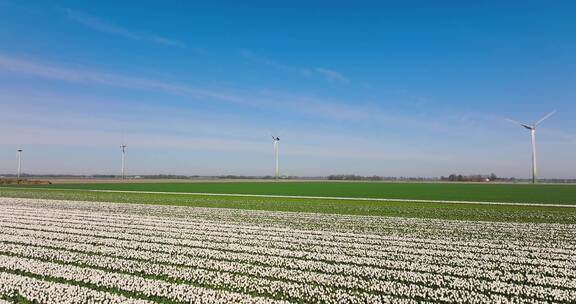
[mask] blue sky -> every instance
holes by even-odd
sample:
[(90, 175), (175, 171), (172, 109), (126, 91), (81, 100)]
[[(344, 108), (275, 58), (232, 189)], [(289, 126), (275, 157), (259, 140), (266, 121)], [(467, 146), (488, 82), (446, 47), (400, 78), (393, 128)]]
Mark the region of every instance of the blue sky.
[(21, 146), (25, 151), (24, 171), (32, 173), (119, 173), (121, 143), (124, 137), (128, 147), (128, 173), (135, 174), (167, 173), (212, 175), (221, 174), (265, 175), (274, 172), (271, 133), (281, 136), (281, 172), (290, 175), (322, 175), (342, 173), (393, 176), (432, 176), (494, 172), (501, 176), (529, 177), (530, 171), (530, 133), (504, 120), (508, 118), (531, 122), (555, 108), (559, 111), (538, 130), (539, 167), (543, 177), (576, 178), (576, 82), (576, 1), (353, 1), (294, 1), (282, 3), (267, 1), (28, 1), (0, 0), (0, 172), (15, 172), (15, 150)]

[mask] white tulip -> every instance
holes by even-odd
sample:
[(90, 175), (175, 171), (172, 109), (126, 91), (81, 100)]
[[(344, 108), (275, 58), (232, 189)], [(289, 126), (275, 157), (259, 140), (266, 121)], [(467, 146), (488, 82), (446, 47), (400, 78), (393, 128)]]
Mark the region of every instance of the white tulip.
[[(55, 303), (66, 294), (78, 289), (77, 296), (87, 302), (105, 298), (109, 302), (159, 300), (214, 303), (324, 302), (329, 303), (415, 303), (419, 302), (474, 303), (570, 303), (576, 301), (576, 225), (554, 224), (499, 223), (336, 215), (124, 204), (0, 198), (0, 298), (8, 299), (15, 293), (27, 299)], [(14, 282), (30, 281), (33, 289), (21, 284), (10, 285), (9, 278), (15, 278)], [(50, 287), (44, 294), (40, 283)], [(78, 284), (55, 283), (55, 279)], [(38, 277), (47, 277), (53, 281), (41, 281)]]

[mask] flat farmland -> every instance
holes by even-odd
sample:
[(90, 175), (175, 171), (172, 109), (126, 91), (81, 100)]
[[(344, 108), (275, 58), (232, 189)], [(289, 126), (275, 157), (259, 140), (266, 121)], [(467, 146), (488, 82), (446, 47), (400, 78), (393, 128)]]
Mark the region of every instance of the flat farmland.
[(451, 183), (397, 183), (375, 182), (285, 182), (201, 182), (179, 183), (125, 183), (121, 182), (109, 183), (88, 183), (41, 185), (36, 187), (55, 189), (106, 190), (193, 193), (237, 194), (302, 196), (391, 199), (418, 200), (442, 200), (488, 202), (530, 203), (549, 204), (576, 204), (576, 185), (542, 184), (535, 185), (527, 184), (473, 184)]
[[(0, 303), (476, 303), (576, 303), (576, 212), (572, 185), (525, 185), (443, 184), (242, 182), (236, 183), (67, 184), (44, 186), (0, 187)], [(513, 193), (523, 193), (522, 199), (509, 199)]]

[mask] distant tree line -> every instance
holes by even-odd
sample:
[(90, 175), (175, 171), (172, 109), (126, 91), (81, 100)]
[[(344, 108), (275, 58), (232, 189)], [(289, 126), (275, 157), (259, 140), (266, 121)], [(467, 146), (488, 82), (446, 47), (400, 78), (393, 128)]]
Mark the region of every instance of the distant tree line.
[(410, 177), (387, 177), (374, 175), (372, 176), (364, 176), (352, 174), (336, 174), (332, 175), (328, 175), (325, 179), (330, 180), (340, 180), (363, 181), (416, 181), (435, 180), (439, 180), (436, 178)]
[(156, 175), (144, 175), (138, 176), (138, 178), (145, 179), (191, 179), (199, 177), (197, 176), (188, 176), (182, 175), (162, 174), (158, 174)]
[[(389, 177), (373, 175), (371, 176), (365, 176), (353, 174), (336, 174), (325, 176), (281, 176), (280, 178), (284, 180), (315, 180), (319, 181), (323, 180), (360, 181), (381, 181), (432, 182), (436, 181), (457, 182), (492, 182), (496, 181), (510, 183), (527, 182), (531, 181), (526, 178), (521, 179), (512, 177), (499, 177), (493, 173), (488, 175), (478, 174), (468, 175), (456, 174), (452, 174), (448, 176), (436, 177)], [(224, 175), (212, 176), (190, 175), (156, 174), (150, 175), (130, 175), (126, 177), (129, 179), (180, 179), (199, 180), (238, 179), (274, 179), (274, 176), (257, 176), (235, 175)], [(22, 173), (21, 179), (95, 179), (112, 179), (119, 178), (119, 175), (107, 174), (83, 175), (63, 174), (30, 174)], [(538, 180), (542, 183), (576, 183), (576, 179), (550, 178)], [(0, 179), (15, 179), (16, 175), (12, 173), (8, 174), (0, 174)]]
[(364, 180), (379, 181), (384, 180), (384, 178), (380, 176), (363, 176), (352, 174), (341, 174), (339, 175), (331, 175), (327, 176), (327, 180), (353, 180), (357, 181)]
[(452, 174), (447, 177), (443, 176), (439, 179), (442, 181), (461, 182), (488, 182), (497, 181), (500, 179), (493, 173), (492, 173), (488, 175), (477, 174), (471, 175)]

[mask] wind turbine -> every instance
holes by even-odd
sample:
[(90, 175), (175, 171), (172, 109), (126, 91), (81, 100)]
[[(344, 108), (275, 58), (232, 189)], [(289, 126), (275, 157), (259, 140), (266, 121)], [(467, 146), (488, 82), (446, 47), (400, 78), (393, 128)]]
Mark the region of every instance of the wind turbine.
[(276, 136), (272, 135), (272, 137), (274, 144), (275, 163), (275, 169), (274, 173), (275, 179), (278, 179), (279, 177), (279, 144), (280, 138)]
[(121, 171), (121, 179), (125, 179), (125, 154), (127, 146), (127, 145), (123, 143), (120, 147), (122, 152)]
[(510, 119), (506, 119), (511, 122), (519, 125), (529, 130), (531, 134), (532, 152), (532, 182), (534, 185), (537, 181), (538, 173), (537, 169), (536, 148), (536, 130), (539, 125), (545, 120), (552, 116), (556, 111), (554, 110), (543, 117), (535, 123), (531, 125), (529, 124), (521, 123), (517, 121)]
[(22, 149), (18, 149), (17, 151), (18, 163), (17, 175), (17, 179), (20, 180), (21, 175), (22, 161), (22, 154), (23, 150)]

